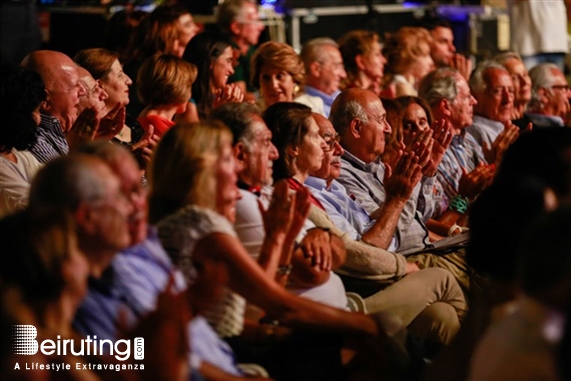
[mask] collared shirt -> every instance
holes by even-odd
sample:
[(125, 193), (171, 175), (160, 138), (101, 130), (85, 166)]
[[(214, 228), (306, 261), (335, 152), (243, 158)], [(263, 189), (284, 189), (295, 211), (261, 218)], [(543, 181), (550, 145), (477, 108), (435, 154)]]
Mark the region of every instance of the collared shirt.
[(340, 90), (335, 91), (331, 96), (315, 88), (305, 84), (304, 89), (305, 93), (311, 96), (316, 96), (322, 99), (324, 103), (323, 109), (324, 115), (328, 118), (331, 110), (331, 106), (336, 97), (340, 94)]
[[(174, 275), (174, 286), (176, 291), (181, 292), (186, 289), (186, 283), (181, 272), (174, 267), (158, 239), (156, 229), (149, 228), (147, 238), (142, 242), (124, 250), (117, 255), (101, 280), (90, 279), (88, 294), (77, 313), (74, 324), (80, 332), (91, 335), (95, 334), (102, 339), (115, 339), (120, 314), (126, 314), (130, 326), (134, 326), (139, 319), (156, 308), (157, 299), (168, 283), (171, 275)], [(233, 375), (242, 375), (238, 368), (232, 351), (228, 344), (219, 338), (203, 316), (195, 316), (189, 323), (187, 329), (189, 343), (192, 350), (190, 362), (196, 370), (202, 361), (206, 361)]]
[(565, 124), (562, 118), (558, 116), (538, 114), (532, 113), (525, 113), (525, 114), (534, 126), (541, 127), (564, 127)]
[[(341, 158), (342, 167), (340, 176), (338, 180), (346, 189), (349, 197), (359, 202), (369, 215), (373, 215), (382, 205), (386, 200), (386, 195), (383, 183), (384, 171), (384, 164), (380, 162), (365, 163), (347, 151), (345, 151)], [(425, 216), (424, 210), (430, 209), (431, 195), (424, 195), (424, 201), (421, 210), (417, 210), (420, 192), (425, 193), (427, 189), (432, 189), (433, 179), (425, 179), (429, 184), (418, 183), (400, 215), (396, 231), (399, 242), (397, 252), (418, 248), (422, 249), (431, 243), (428, 238), (428, 230), (424, 224)]]
[(30, 151), (40, 163), (46, 163), (49, 161), (58, 157), (67, 155), (69, 149), (68, 144), (59, 121), (57, 118), (43, 114), (40, 114), (41, 120), (38, 130), (38, 138), (36, 143), (30, 150)]
[(454, 136), (437, 170), (437, 178), (442, 190), (444, 194), (439, 198), (437, 203), (439, 206), (434, 216), (436, 217), (443, 213), (447, 208), (449, 200), (458, 194), (459, 185), (460, 179), (463, 174), (463, 169), (468, 173), (474, 170), (480, 163), (487, 164), (481, 147), (471, 134), (467, 133), (466, 130), (462, 130), (460, 134)]
[(478, 115), (474, 115), (473, 120), (473, 124), (465, 130), (472, 135), (482, 148), (485, 142), (490, 148), (497, 137), (505, 128), (503, 123), (486, 118)]

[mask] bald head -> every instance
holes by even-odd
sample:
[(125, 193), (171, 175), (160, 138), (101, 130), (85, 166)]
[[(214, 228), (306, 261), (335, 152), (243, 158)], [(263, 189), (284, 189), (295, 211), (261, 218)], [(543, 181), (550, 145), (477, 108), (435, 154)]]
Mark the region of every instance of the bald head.
[(107, 93), (92, 76), (91, 73), (81, 66), (77, 66), (80, 86), (82, 87), (85, 94), (79, 97), (78, 113), (80, 113), (87, 108), (94, 107), (100, 117), (102, 117), (106, 106), (105, 101), (108, 97)]
[(84, 94), (84, 90), (79, 85), (79, 80), (77, 67), (70, 57), (60, 52), (47, 50), (38, 50), (27, 55), (23, 60), (21, 64), (23, 67), (36, 72), (41, 76), (46, 88), (47, 96), (46, 100), (42, 105), (41, 112), (47, 115), (51, 115), (59, 120), (62, 126), (62, 130), (66, 132), (70, 129), (78, 114), (77, 109), (79, 101), (79, 96)]
[(336, 99), (332, 105), (329, 119), (339, 134), (341, 139), (341, 144), (344, 149), (366, 163), (374, 161), (384, 152), (385, 146), (385, 135), (391, 133), (391, 127), (386, 120), (386, 112), (379, 97), (369, 90), (355, 88), (344, 90)]

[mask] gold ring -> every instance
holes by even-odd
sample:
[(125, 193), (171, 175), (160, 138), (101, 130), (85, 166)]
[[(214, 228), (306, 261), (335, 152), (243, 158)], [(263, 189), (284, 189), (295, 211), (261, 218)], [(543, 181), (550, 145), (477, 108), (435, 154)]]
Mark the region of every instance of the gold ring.
[(91, 126), (89, 126), (86, 128), (86, 132), (91, 132), (92, 130)]

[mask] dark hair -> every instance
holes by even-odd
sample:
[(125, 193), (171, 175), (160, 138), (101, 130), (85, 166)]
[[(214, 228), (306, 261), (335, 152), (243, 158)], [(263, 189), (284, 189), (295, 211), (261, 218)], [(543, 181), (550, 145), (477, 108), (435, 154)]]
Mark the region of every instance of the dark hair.
[(427, 102), (423, 99), (419, 97), (415, 96), (401, 96), (395, 99), (395, 100), (402, 111), (403, 115), (406, 111), (407, 107), (412, 104), (417, 104), (425, 111), (427, 118), (428, 125), (431, 126), (434, 120), (431, 109)]
[(302, 104), (294, 102), (277, 102), (266, 109), (263, 114), (264, 121), (272, 132), (272, 142), (278, 150), (279, 154), (279, 158), (274, 163), (273, 178), (275, 183), (282, 179), (291, 177), (293, 174), (291, 170), (292, 163), (292, 159), (286, 151), (287, 146), (299, 146), (309, 129), (309, 123), (312, 116), (311, 108)]
[(196, 79), (192, 85), (192, 97), (197, 105), (198, 113), (201, 120), (206, 118), (211, 109), (212, 98), (213, 96), (210, 85), (211, 75), (211, 64), (223, 53), (225, 49), (232, 46), (231, 40), (216, 31), (206, 31), (198, 34), (192, 38), (186, 47), (182, 58), (195, 65), (198, 71)]
[(240, 140), (246, 144), (252, 139), (251, 133), (252, 115), (256, 115), (261, 116), (261, 111), (257, 105), (247, 102), (228, 102), (230, 103), (225, 103), (212, 111), (209, 116), (209, 121), (219, 121), (225, 124), (231, 130), (233, 137), (232, 145), (235, 146)]
[(45, 88), (40, 75), (35, 72), (20, 67), (8, 65), (2, 65), (0, 69), (0, 103), (2, 106), (2, 128), (0, 128), (0, 152), (10, 152), (13, 147), (19, 150), (26, 150), (31, 148), (35, 144), (37, 137), (37, 128), (36, 123), (33, 118), (32, 113), (40, 104), (45, 98)]

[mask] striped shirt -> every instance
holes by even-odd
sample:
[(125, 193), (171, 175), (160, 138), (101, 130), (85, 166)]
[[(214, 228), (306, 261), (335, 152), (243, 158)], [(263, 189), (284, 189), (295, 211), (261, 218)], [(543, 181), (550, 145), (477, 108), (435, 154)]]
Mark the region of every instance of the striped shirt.
[(471, 134), (467, 133), (465, 129), (458, 135), (454, 136), (437, 170), (437, 178), (442, 190), (443, 194), (437, 196), (437, 202), (440, 206), (436, 212), (435, 217), (439, 216), (447, 209), (449, 200), (458, 194), (459, 183), (463, 173), (462, 169), (469, 173), (475, 169), (479, 164), (487, 164), (481, 147)]
[[(357, 200), (370, 216), (378, 210), (386, 200), (386, 192), (383, 184), (384, 172), (384, 164), (380, 162), (365, 163), (347, 151), (341, 157), (342, 168), (340, 177), (336, 180), (345, 187), (350, 198)], [(423, 249), (430, 245), (427, 228), (424, 223), (424, 213), (419, 204), (420, 194), (433, 186), (425, 186), (424, 182), (419, 182), (401, 212), (397, 226), (396, 232), (399, 243), (397, 252), (414, 249)], [(425, 195), (423, 208), (428, 208), (427, 203), (432, 200), (430, 195)]]
[(38, 137), (37, 141), (30, 151), (40, 163), (46, 163), (49, 161), (58, 157), (67, 155), (69, 149), (68, 144), (59, 121), (57, 118), (45, 114), (41, 114), (41, 122), (38, 128)]

